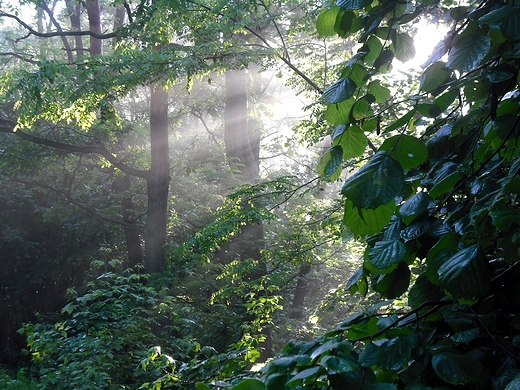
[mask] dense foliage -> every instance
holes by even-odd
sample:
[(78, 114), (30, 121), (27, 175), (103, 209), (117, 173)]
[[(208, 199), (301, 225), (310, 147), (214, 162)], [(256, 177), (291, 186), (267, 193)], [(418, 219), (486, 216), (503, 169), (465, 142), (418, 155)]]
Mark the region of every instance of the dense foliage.
[[(60, 60), (30, 60), (26, 70), (5, 72), (2, 92), (10, 101), (0, 119), (2, 133), (43, 136), (45, 147), (59, 147), (64, 157), (41, 148), (37, 165), (15, 157), (28, 146), (6, 142), (1, 168), (19, 184), (37, 185), (19, 177), (56, 160), (74, 167), (86, 189), (69, 186), (68, 198), (112, 199), (107, 185), (88, 175), (85, 167), (94, 167), (113, 182), (121, 171), (150, 181), (146, 141), (137, 150), (123, 146), (142, 124), (128, 97), (144, 85), (162, 80), (172, 89), (179, 79), (193, 87), (193, 76), (216, 77), (211, 71), (237, 70), (256, 61), (265, 67), (280, 59), (316, 93), (328, 84), (299, 133), (313, 142), (330, 130), (331, 145), (315, 165), (326, 187), (340, 182), (341, 200), (324, 200), (311, 184), (315, 181), (296, 164), (297, 173), (239, 187), (225, 198), (222, 183), (239, 184), (241, 167), (218, 157), (211, 161), (193, 153), (195, 141), (171, 154), (180, 156), (170, 172), (189, 171), (195, 190), (172, 186), (171, 196), (188, 200), (169, 219), (168, 255), (168, 269), (155, 276), (141, 275), (139, 265), (128, 271), (115, 259), (94, 262), (108, 271), (84, 287), (69, 291), (70, 302), (59, 312), (24, 326), (21, 331), (27, 338), (31, 364), (15, 378), (0, 371), (0, 383), (9, 388), (69, 388), (290, 389), (375, 389), (486, 388), (511, 390), (520, 387), (519, 339), (520, 297), (518, 293), (520, 225), (519, 68), (520, 7), (495, 0), (454, 4), (450, 1), (328, 0), (316, 19), (316, 30), (324, 42), (334, 41), (333, 66), (315, 67), (314, 82), (292, 63), (287, 43), (306, 30), (294, 27), (285, 38), (281, 27), (293, 25), (302, 11), (306, 21), (313, 17), (312, 6), (292, 12), (291, 2), (165, 2), (143, 2), (128, 11), (132, 21), (118, 31), (113, 51), (103, 56), (63, 62), (58, 51), (48, 52)], [(409, 77), (405, 86), (390, 73), (395, 62), (406, 62), (415, 56), (413, 33), (425, 20), (446, 20), (450, 30), (433, 50), (420, 75)], [(309, 326), (349, 295), (379, 300), (332, 326), (323, 321), (320, 337)], [(33, 255), (19, 248), (30, 241), (26, 224), (15, 231), (4, 227), (1, 232), (18, 264), (26, 264)], [(248, 371), (264, 350), (270, 352), (273, 333), (279, 343), (298, 335), (258, 372)], [(56, 210), (24, 188), (18, 188), (35, 217), (52, 216)], [(97, 225), (82, 226), (67, 208), (61, 220), (70, 223), (69, 235), (83, 227), (97, 247), (103, 241), (95, 235)], [(191, 119), (214, 116), (219, 104), (190, 103)], [(307, 297), (310, 277), (331, 292), (327, 301)], [(169, 111), (179, 125), (189, 123), (185, 100)], [(362, 265), (352, 273), (348, 253), (361, 244)], [(139, 211), (145, 208), (138, 189), (126, 187), (119, 199), (131, 193)], [(357, 39), (356, 53), (344, 61), (337, 56), (339, 46), (352, 50), (352, 38)], [(53, 192), (49, 184), (62, 178), (38, 172), (46, 182), (46, 196)], [(105, 237), (105, 255), (118, 247), (111, 233)], [(14, 211), (3, 213), (12, 221), (16, 212), (6, 192), (0, 199)], [(262, 32), (269, 31), (281, 44), (277, 50)], [(340, 78), (331, 84), (326, 81), (332, 67)], [(86, 162), (75, 154), (101, 155)], [(195, 199), (204, 199), (208, 207), (195, 208)], [(218, 139), (203, 121), (205, 129), (218, 146)], [(49, 259), (61, 263), (60, 253), (51, 253)], [(336, 270), (338, 280), (331, 282), (327, 274)], [(262, 22), (267, 15), (273, 23), (269, 28)], [(117, 108), (132, 115), (118, 117)], [(191, 181), (179, 173), (178, 183)], [(219, 188), (211, 198), (204, 191)], [(67, 88), (73, 78), (79, 88)], [(63, 148), (65, 141), (77, 146)]]

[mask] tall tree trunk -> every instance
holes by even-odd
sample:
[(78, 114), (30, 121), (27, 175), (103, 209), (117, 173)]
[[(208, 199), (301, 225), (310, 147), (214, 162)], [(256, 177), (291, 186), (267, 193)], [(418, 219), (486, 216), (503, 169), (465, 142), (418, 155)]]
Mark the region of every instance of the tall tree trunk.
[(251, 183), (258, 179), (259, 172), (258, 167), (258, 161), (254, 156), (249, 129), (247, 123), (248, 112), (247, 103), (247, 76), (245, 68), (240, 70), (228, 70), (225, 74), (226, 99), (225, 114), (225, 147), (228, 160), (233, 167), (236, 164), (242, 175), (244, 181)]
[(165, 250), (168, 209), (168, 197), (170, 173), (168, 134), (168, 93), (162, 86), (156, 85), (151, 88), (150, 123), (151, 163), (149, 176), (147, 180), (148, 202), (145, 237), (145, 269), (147, 273), (162, 272), (166, 267), (166, 254)]
[[(89, 23), (89, 31), (101, 35), (102, 31), (101, 26), (101, 22), (99, 0), (86, 0), (85, 5), (86, 6)], [(98, 38), (90, 37), (90, 45), (89, 49), (90, 55), (94, 56), (102, 54), (102, 40)]]
[[(237, 167), (244, 182), (251, 183), (259, 179), (259, 157), (260, 139), (259, 135), (254, 133), (248, 123), (248, 94), (247, 90), (248, 82), (246, 69), (239, 70), (228, 70), (225, 74), (226, 100), (225, 113), (225, 134), (224, 138), (227, 157), (230, 165)], [(261, 249), (263, 244), (264, 234), (262, 222), (256, 224), (244, 226), (240, 235), (233, 240), (237, 246), (240, 257), (261, 260)], [(262, 330), (265, 340), (261, 346), (261, 353), (260, 360), (265, 361), (272, 356), (272, 340), (269, 327)], [(261, 264), (257, 270), (245, 276), (246, 280), (256, 280), (267, 274), (266, 264)]]
[[(123, 198), (121, 202), (122, 212), (122, 218), (126, 225), (124, 227), (124, 233), (128, 256), (128, 265), (131, 269), (142, 262), (143, 258), (141, 244), (141, 240), (134, 213), (135, 208), (131, 196), (129, 195)], [(123, 174), (125, 175), (117, 177), (116, 182), (117, 192), (120, 193), (130, 190), (131, 186), (131, 179), (129, 175)], [(134, 226), (133, 228), (129, 226)]]
[[(73, 0), (65, 0), (67, 12), (68, 13), (71, 25), (71, 29), (74, 31), (81, 31), (81, 7), (80, 3)], [(84, 53), (84, 49), (82, 36), (75, 36), (74, 39), (75, 45), (74, 49), (76, 52), (76, 56), (82, 56)]]

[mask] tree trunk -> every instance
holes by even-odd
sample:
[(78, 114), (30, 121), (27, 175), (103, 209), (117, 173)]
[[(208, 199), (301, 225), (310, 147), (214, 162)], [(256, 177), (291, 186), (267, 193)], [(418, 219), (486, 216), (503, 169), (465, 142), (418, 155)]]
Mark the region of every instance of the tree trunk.
[(166, 267), (166, 254), (165, 250), (168, 209), (168, 197), (170, 173), (168, 134), (168, 93), (160, 84), (151, 88), (150, 121), (151, 163), (149, 175), (147, 180), (148, 202), (145, 238), (145, 270), (149, 273), (162, 272)]
[[(74, 31), (81, 31), (81, 5), (73, 0), (65, 0), (66, 6), (70, 21), (71, 25), (71, 29)], [(74, 36), (75, 45), (74, 49), (77, 56), (82, 56), (84, 53), (84, 49), (82, 36)]]
[[(128, 256), (128, 265), (131, 269), (142, 262), (143, 258), (141, 244), (141, 240), (135, 217), (133, 213), (135, 209), (131, 196), (125, 196), (121, 202), (123, 220), (127, 226), (124, 227), (124, 233)], [(125, 175), (117, 177), (116, 182), (117, 192), (120, 193), (130, 190), (131, 186), (131, 177), (125, 174)], [(133, 228), (128, 225), (133, 225)]]
[(251, 183), (258, 179), (259, 172), (258, 167), (258, 161), (255, 157), (253, 150), (254, 148), (247, 123), (247, 77), (245, 68), (240, 70), (228, 70), (225, 74), (226, 99), (225, 114), (225, 145), (227, 157), (231, 167), (236, 165), (245, 181)]
[[(87, 11), (89, 23), (89, 31), (98, 34), (102, 35), (101, 24), (99, 0), (86, 0), (85, 4)], [(89, 50), (91, 56), (102, 55), (102, 40), (97, 38), (90, 37), (90, 46)]]

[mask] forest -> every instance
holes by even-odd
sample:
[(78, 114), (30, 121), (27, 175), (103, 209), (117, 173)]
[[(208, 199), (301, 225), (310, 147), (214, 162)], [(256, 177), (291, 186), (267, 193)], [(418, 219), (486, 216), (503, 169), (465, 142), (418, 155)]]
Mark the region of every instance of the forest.
[(1, 390), (53, 389), (339, 390), (520, 389), (520, 145), (520, 5), (506, 0), (0, 0), (0, 369)]

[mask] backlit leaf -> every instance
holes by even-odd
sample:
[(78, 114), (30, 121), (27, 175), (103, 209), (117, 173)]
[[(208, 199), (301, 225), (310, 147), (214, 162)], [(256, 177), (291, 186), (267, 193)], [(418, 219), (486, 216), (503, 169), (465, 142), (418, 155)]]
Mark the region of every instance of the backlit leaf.
[(343, 159), (347, 160), (348, 159), (360, 156), (365, 150), (368, 144), (368, 140), (363, 131), (359, 127), (355, 126), (350, 126), (344, 130), (341, 134), (334, 138), (334, 144), (340, 145), (343, 151)]
[(408, 61), (414, 58), (416, 52), (414, 44), (413, 38), (407, 34), (403, 33), (401, 34), (397, 34), (394, 43), (394, 54), (396, 58), (402, 62)]
[(369, 83), (368, 88), (369, 93), (375, 97), (375, 101), (378, 103), (382, 103), (387, 102), (385, 101), (389, 99), (391, 93), (389, 89), (381, 85), (379, 80), (374, 80)]
[(362, 237), (380, 232), (390, 221), (395, 209), (395, 203), (393, 200), (386, 205), (379, 206), (375, 209), (365, 209), (354, 207), (351, 201), (347, 200), (345, 203), (345, 210), (343, 224), (349, 228), (356, 236)]
[(446, 63), (439, 61), (429, 66), (423, 73), (421, 77), (420, 84), (420, 90), (428, 93), (433, 91), (438, 88), (442, 85), (449, 79), (451, 75), (451, 71), (446, 67)]
[(316, 26), (319, 36), (333, 36), (337, 33), (334, 28), (335, 26), (336, 19), (341, 8), (335, 7), (330, 8), (322, 10), (318, 16)]
[(423, 141), (415, 137), (407, 135), (397, 135), (386, 139), (380, 149), (381, 150), (386, 150), (393, 159), (399, 162), (403, 169), (408, 169), (415, 168), (422, 164), (427, 160), (428, 154), (427, 148)]
[(350, 112), (355, 101), (352, 97), (340, 103), (327, 105), (327, 109), (325, 114), (325, 118), (329, 123), (337, 125), (342, 124), (348, 124), (350, 120)]
[(343, 158), (343, 151), (341, 146), (333, 146), (323, 154), (319, 161), (316, 169), (318, 174), (322, 177), (327, 179), (334, 180), (338, 178), (341, 173), (341, 165)]

